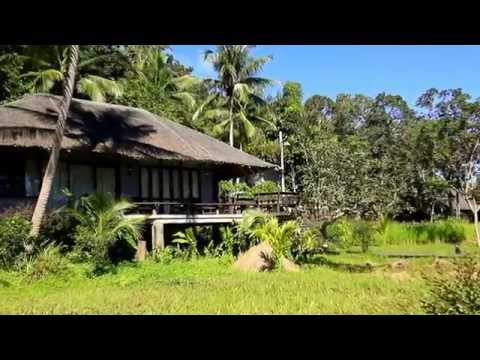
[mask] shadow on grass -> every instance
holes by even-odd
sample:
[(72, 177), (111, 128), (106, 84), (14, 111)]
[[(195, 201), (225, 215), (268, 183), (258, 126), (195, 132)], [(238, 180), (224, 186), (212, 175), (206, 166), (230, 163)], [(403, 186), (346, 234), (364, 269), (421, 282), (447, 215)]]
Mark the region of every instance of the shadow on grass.
[(7, 281), (6, 280), (0, 279), (0, 287), (9, 287), (11, 284)]
[(322, 256), (308, 260), (310, 261), (304, 263), (310, 265), (315, 265), (326, 266), (332, 269), (352, 273), (362, 273), (371, 272), (374, 270), (374, 266), (370, 263), (360, 264), (355, 264), (340, 262), (336, 262), (328, 259)]

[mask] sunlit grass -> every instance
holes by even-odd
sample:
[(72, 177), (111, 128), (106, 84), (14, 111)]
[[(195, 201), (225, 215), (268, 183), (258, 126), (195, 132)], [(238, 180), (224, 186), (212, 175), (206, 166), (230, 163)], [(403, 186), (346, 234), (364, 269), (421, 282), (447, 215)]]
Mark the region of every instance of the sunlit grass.
[[(54, 277), (28, 284), (18, 275), (10, 273), (0, 273), (3, 283), (0, 287), (0, 313), (5, 314), (240, 314), (393, 314), (420, 313), (419, 300), (426, 290), (423, 281), (418, 275), (399, 283), (382, 272), (355, 273), (322, 265), (305, 266), (300, 273), (287, 273), (278, 271), (270, 273), (243, 273), (233, 269), (226, 260), (206, 258), (188, 262), (176, 262), (166, 265), (148, 262), (138, 265), (126, 265), (118, 267), (118, 272), (91, 279), (86, 277), (81, 267), (75, 265), (69, 274), (62, 277)], [(340, 263), (361, 263), (367, 261), (380, 262), (382, 258), (372, 255), (346, 255), (325, 257)]]

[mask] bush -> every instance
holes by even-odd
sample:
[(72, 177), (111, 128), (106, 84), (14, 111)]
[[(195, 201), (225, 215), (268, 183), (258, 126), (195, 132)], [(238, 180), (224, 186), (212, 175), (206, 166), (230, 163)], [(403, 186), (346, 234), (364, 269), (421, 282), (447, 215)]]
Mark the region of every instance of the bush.
[(228, 199), (234, 197), (238, 195), (245, 198), (253, 199), (253, 194), (252, 190), (250, 186), (244, 182), (240, 182), (238, 183), (233, 180), (224, 180), (219, 182), (219, 195), (221, 198)]
[(269, 215), (266, 214), (259, 210), (249, 210), (244, 212), (240, 221), (236, 224), (234, 237), (231, 246), (232, 254), (236, 255), (240, 252), (243, 252), (247, 250), (251, 247), (259, 243), (259, 239), (255, 236), (254, 231), (258, 226), (262, 225), (269, 219)]
[(371, 222), (364, 220), (357, 220), (353, 222), (352, 227), (353, 242), (355, 246), (360, 246), (363, 253), (368, 251), (370, 245), (374, 242), (374, 238), (376, 231), (375, 224)]
[(34, 251), (33, 243), (29, 238), (29, 233), (31, 226), (31, 222), (21, 215), (16, 215), (4, 218), (0, 218), (0, 267), (8, 269), (14, 266), (20, 261), (22, 261), (26, 256)]
[(343, 248), (347, 248), (354, 245), (353, 228), (351, 221), (345, 218), (342, 218), (331, 224), (327, 227), (326, 232), (327, 236), (327, 240)]
[(266, 181), (258, 182), (252, 186), (249, 186), (247, 183), (243, 182), (236, 183), (234, 180), (228, 180), (224, 181), (219, 181), (219, 193), (220, 197), (227, 199), (238, 195), (244, 198), (253, 199), (256, 194), (263, 193), (278, 192), (280, 189), (279, 184), (273, 181)]
[(179, 232), (175, 233), (172, 242), (174, 244), (176, 244), (176, 253), (177, 257), (182, 257), (186, 259), (190, 259), (199, 256), (199, 251), (197, 247), (197, 240), (194, 233), (192, 228), (188, 228), (183, 232)]
[(299, 263), (304, 262), (308, 262), (309, 260), (315, 253), (320, 247), (320, 243), (319, 239), (321, 238), (319, 233), (317, 229), (308, 229), (299, 231), (292, 244), (291, 253), (292, 257), (294, 261)]
[(263, 182), (258, 182), (251, 188), (254, 195), (261, 193), (267, 193), (276, 192), (280, 191), (280, 187), (279, 184), (273, 181), (261, 181)]
[(133, 207), (134, 205), (125, 200), (115, 201), (112, 196), (100, 193), (96, 193), (87, 197), (80, 199), (78, 205), (68, 210), (78, 223), (74, 232), (74, 251), (81, 255), (84, 260), (88, 260), (92, 262), (94, 266), (94, 273), (101, 273), (107, 270), (116, 262), (111, 253), (114, 247), (120, 242), (128, 243), (130, 246), (135, 247), (142, 234), (140, 229), (146, 217), (127, 217), (123, 216), (123, 212)]
[(154, 249), (149, 257), (154, 261), (158, 263), (164, 264), (168, 264), (170, 263), (175, 259), (180, 257), (175, 247), (168, 246), (163, 249)]
[(46, 216), (43, 222), (39, 236), (42, 242), (49, 242), (54, 238), (55, 243), (61, 245), (62, 250), (67, 251), (73, 249), (75, 241), (74, 235), (76, 226), (78, 225), (78, 222), (71, 212), (68, 208), (60, 208), (46, 215)]
[(15, 205), (6, 208), (2, 208), (0, 211), (0, 219), (5, 218), (9, 218), (14, 216), (19, 215), (27, 219), (29, 219), (32, 217), (34, 208), (34, 204), (28, 203), (24, 203)]
[(68, 262), (66, 258), (62, 256), (60, 246), (52, 244), (48, 244), (47, 246), (40, 250), (38, 254), (25, 262), (24, 269), (27, 279), (32, 280), (37, 280), (45, 277), (49, 275), (60, 274), (66, 270)]
[(461, 263), (457, 263), (454, 277), (437, 276), (425, 279), (431, 286), (430, 294), (422, 300), (422, 306), (425, 311), (430, 314), (480, 314), (480, 268), (479, 264), (472, 260)]

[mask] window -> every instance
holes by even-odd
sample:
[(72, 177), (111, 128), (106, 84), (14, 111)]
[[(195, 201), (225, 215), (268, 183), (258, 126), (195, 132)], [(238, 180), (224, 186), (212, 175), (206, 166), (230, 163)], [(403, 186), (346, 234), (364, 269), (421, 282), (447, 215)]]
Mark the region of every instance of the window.
[[(73, 194), (78, 197), (90, 194), (95, 192), (94, 179), (94, 170), (92, 166), (86, 165), (70, 165), (70, 189)], [(58, 188), (60, 192), (64, 184), (59, 184)]]
[(113, 196), (115, 195), (115, 168), (104, 168), (100, 167), (96, 169), (97, 183), (97, 187), (96, 191), (107, 194), (107, 193)]
[(182, 179), (183, 194), (183, 198), (186, 199), (190, 199), (191, 195), (190, 182), (190, 171), (186, 170), (184, 170), (182, 171), (182, 175), (183, 181)]
[(152, 183), (152, 198), (155, 199), (159, 199), (160, 197), (160, 182), (159, 169), (153, 168), (151, 169)]
[(168, 169), (163, 169), (162, 172), (162, 194), (163, 199), (169, 199), (171, 198), (170, 189), (170, 173)]
[(0, 163), (0, 197), (21, 197), (25, 196), (25, 161), (15, 156), (2, 156), (2, 159)]
[(180, 185), (180, 180), (179, 171), (175, 169), (173, 171), (172, 169), (172, 173), (173, 193), (173, 199), (180, 199), (181, 192), (179, 191), (181, 190)]
[(149, 198), (149, 173), (148, 168), (141, 168), (141, 198), (145, 199)]
[(199, 181), (198, 172), (194, 170), (194, 171), (191, 172), (191, 176), (192, 192), (192, 198), (197, 199), (199, 199)]
[(39, 170), (39, 166), (38, 162), (32, 159), (28, 159), (26, 162), (25, 173), (25, 195), (28, 197), (33, 197), (38, 196), (39, 192), (41, 179), (40, 178)]

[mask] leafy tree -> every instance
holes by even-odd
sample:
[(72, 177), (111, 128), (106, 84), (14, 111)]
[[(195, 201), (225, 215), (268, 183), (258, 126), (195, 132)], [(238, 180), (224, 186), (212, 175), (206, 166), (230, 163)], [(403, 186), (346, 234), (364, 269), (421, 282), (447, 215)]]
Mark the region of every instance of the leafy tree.
[(24, 60), (19, 54), (21, 47), (17, 46), (0, 46), (0, 104), (13, 100), (19, 97), (27, 91), (25, 82), (21, 77), (24, 61)]
[[(272, 81), (257, 76), (257, 74), (267, 62), (271, 60), (271, 56), (255, 58), (250, 55), (250, 50), (254, 47), (247, 45), (223, 45), (217, 47), (217, 51), (207, 50), (204, 55), (205, 60), (211, 63), (218, 75), (218, 79), (205, 79), (217, 96), (225, 97), (224, 108), (228, 109), (228, 116), (226, 120), (224, 119), (225, 113), (223, 112), (218, 114), (221, 121), (220, 126), (224, 126), (228, 123), (229, 131), (229, 144), (234, 147), (234, 134), (235, 124), (244, 128), (247, 135), (252, 135), (254, 127), (247, 115), (245, 109), (249, 101), (253, 101), (258, 104), (265, 103), (260, 95), (265, 86), (269, 85)], [(210, 97), (206, 102), (213, 102), (215, 97)], [(198, 111), (194, 117), (198, 117)]]
[(132, 64), (132, 70), (122, 82), (124, 90), (123, 96), (118, 101), (125, 105), (142, 108), (162, 116), (190, 125), (190, 119), (197, 106), (197, 94), (201, 91), (202, 85), (200, 80), (190, 74), (192, 69), (181, 66), (173, 56), (166, 53), (165, 47), (151, 46), (130, 46), (128, 51)]

